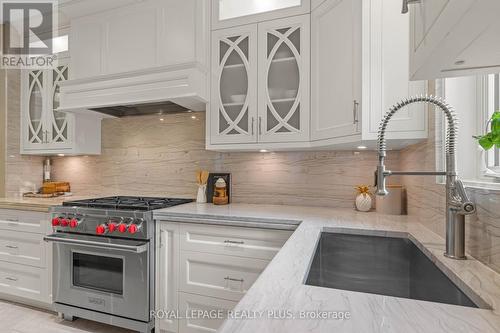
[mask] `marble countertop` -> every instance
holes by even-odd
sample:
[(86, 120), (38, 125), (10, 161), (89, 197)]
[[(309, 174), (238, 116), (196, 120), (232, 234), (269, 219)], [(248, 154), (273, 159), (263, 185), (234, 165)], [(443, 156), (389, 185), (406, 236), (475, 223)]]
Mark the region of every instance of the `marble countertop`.
[(248, 227), (277, 229), (290, 230), (295, 230), (301, 222), (301, 220), (291, 216), (289, 217), (278, 214), (273, 214), (270, 207), (281, 207), (279, 206), (269, 206), (266, 214), (258, 213), (264, 206), (260, 205), (243, 205), (235, 204), (218, 206), (211, 204), (199, 204), (194, 202), (190, 203), (154, 211), (154, 218), (158, 220), (173, 220), (177, 222), (207, 224), (224, 225)]
[(0, 198), (0, 209), (10, 209), (32, 211), (44, 212), (48, 212), (51, 207), (61, 205), (64, 201), (68, 201), (84, 199), (87, 197), (67, 196), (59, 196), (61, 197), (49, 198), (29, 198), (25, 197), (9, 198)]
[[(243, 226), (246, 220), (250, 221), (248, 226), (259, 226), (253, 223), (265, 224), (269, 221), (301, 221), (300, 225), (243, 298), (234, 309), (235, 316), (226, 320), (219, 333), (311, 332), (462, 332), (472, 333), (500, 332), (500, 275), (473, 258), (463, 261), (452, 260), (443, 256), (445, 245), (444, 239), (422, 226), (417, 219), (411, 217), (382, 215), (374, 213), (361, 213), (350, 210), (303, 207), (233, 204), (226, 206), (201, 205), (193, 203), (157, 211), (153, 214), (159, 219), (183, 222), (229, 224), (234, 221)], [(456, 284), (475, 302), (484, 309), (480, 309), (387, 296), (304, 285), (319, 237), (322, 231), (342, 232), (401, 237), (408, 237)], [(296, 318), (302, 311), (322, 315), (342, 312), (351, 314), (349, 319), (303, 319), (299, 318), (277, 319), (285, 315), (285, 311)], [(269, 319), (269, 312), (274, 310), (273, 319)], [(257, 318), (242, 318), (248, 314)]]

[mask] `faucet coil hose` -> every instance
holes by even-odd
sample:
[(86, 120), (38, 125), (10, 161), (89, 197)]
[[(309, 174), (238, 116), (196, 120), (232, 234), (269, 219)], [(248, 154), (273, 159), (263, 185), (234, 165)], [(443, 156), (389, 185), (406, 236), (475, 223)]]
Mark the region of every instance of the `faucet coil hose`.
[(456, 148), (456, 144), (458, 129), (457, 123), (458, 121), (457, 115), (452, 107), (439, 97), (422, 95), (407, 98), (396, 104), (386, 113), (379, 127), (378, 136), (378, 148), (379, 156), (385, 156), (387, 148), (385, 135), (389, 121), (399, 110), (413, 103), (424, 103), (433, 105), (442, 110), (445, 114), (448, 126), (446, 136), (446, 155), (455, 156)]

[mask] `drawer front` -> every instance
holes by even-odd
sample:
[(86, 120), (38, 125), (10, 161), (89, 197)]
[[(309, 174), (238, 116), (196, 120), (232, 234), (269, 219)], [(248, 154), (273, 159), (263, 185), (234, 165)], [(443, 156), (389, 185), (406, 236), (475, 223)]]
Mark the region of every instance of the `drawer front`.
[(292, 231), (277, 230), (259, 229), (235, 227), (225, 227), (210, 225), (193, 225), (183, 224), (181, 227), (181, 249), (184, 250), (235, 256), (268, 260), (272, 259), (281, 248), (291, 235)]
[(40, 267), (46, 267), (46, 249), (47, 245), (43, 240), (43, 235), (39, 234), (10, 231), (2, 231), (0, 234), (0, 260), (14, 263)]
[(45, 269), (3, 262), (0, 262), (0, 293), (2, 293), (48, 303), (51, 302), (49, 296), (49, 275), (47, 269)]
[[(208, 318), (200, 318), (205, 314), (209, 314), (221, 310), (224, 314), (231, 310), (236, 306), (236, 302), (203, 296), (179, 292), (179, 312), (183, 318), (185, 314), (187, 314), (186, 318), (179, 320), (179, 333), (199, 333), (216, 332), (225, 320), (225, 315), (221, 317), (215, 316)], [(200, 315), (192, 316), (193, 313), (200, 313)]]
[(213, 297), (221, 298), (233, 301), (239, 301), (256, 280), (270, 261), (264, 260), (236, 257), (185, 251), (181, 251), (180, 258), (180, 280), (179, 287), (181, 291)]
[(0, 209), (0, 229), (5, 230), (19, 231), (43, 234), (46, 234), (50, 229), (49, 213), (34, 212), (18, 210), (14, 210)]

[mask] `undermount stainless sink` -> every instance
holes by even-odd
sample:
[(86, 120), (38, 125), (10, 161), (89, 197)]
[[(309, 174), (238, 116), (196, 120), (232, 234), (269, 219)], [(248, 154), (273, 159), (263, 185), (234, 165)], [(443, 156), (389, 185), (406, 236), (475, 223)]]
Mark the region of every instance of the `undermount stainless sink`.
[(478, 307), (411, 241), (407, 238), (399, 238), (322, 232), (306, 282), (309, 285), (406, 298), (472, 307)]

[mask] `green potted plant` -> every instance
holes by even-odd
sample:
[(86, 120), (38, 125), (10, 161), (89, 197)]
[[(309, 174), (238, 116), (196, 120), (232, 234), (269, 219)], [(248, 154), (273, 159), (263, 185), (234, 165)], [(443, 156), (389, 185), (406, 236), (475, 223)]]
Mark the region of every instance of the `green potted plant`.
[(479, 145), (486, 151), (487, 151), (494, 147), (500, 148), (500, 110), (495, 112), (494, 112), (491, 118), (488, 122), (487, 127), (490, 126), (490, 131), (485, 134), (481, 136), (474, 136), (474, 138), (478, 140)]
[(483, 150), (482, 152), (484, 159), (484, 161), (481, 168), (485, 176), (492, 177), (497, 177), (500, 172), (500, 167), (496, 166), (489, 165), (488, 160), (488, 151), (494, 147), (500, 148), (500, 110), (495, 112), (494, 112), (486, 126), (486, 131), (489, 131), (485, 134), (480, 136), (474, 136)]

